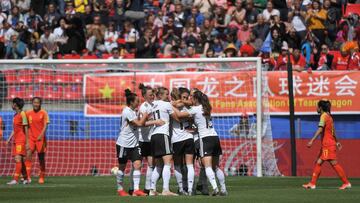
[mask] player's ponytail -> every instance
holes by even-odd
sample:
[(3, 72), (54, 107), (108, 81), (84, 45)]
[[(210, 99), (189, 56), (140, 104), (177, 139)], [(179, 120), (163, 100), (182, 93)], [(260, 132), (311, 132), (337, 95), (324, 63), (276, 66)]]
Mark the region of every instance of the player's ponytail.
[(211, 114), (212, 108), (207, 95), (203, 93), (200, 91), (195, 91), (193, 95), (194, 98), (201, 104), (203, 108), (203, 113), (204, 111), (203, 115), (208, 118), (212, 117), (211, 116)]
[(141, 90), (142, 97), (143, 96), (144, 98), (148, 90), (152, 90), (153, 92), (153, 90), (150, 86), (146, 86), (142, 83), (140, 83), (139, 85), (139, 89)]
[(328, 100), (323, 99), (318, 102), (318, 106), (321, 110), (322, 109), (323, 112), (327, 112), (327, 113), (331, 114), (331, 102)]
[(132, 102), (134, 102), (137, 96), (135, 93), (131, 92), (131, 90), (127, 89), (125, 89), (126, 104), (129, 106)]

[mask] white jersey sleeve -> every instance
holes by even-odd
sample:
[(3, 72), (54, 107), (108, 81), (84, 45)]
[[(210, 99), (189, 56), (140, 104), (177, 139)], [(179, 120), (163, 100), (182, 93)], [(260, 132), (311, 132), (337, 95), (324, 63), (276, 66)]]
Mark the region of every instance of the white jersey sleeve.
[(160, 119), (164, 121), (165, 123), (164, 125), (160, 126), (154, 126), (153, 131), (152, 129), (151, 135), (158, 134), (163, 134), (169, 136), (169, 131), (170, 115), (174, 113), (171, 103), (159, 100), (157, 100), (153, 102), (152, 114), (154, 120)]
[[(142, 142), (150, 142), (150, 134), (152, 130), (153, 126), (150, 126), (146, 127), (142, 127), (138, 130), (140, 130), (139, 141)], [(152, 104), (148, 103), (149, 102), (144, 102), (140, 107), (139, 109), (140, 113), (146, 113), (150, 115), (151, 115), (152, 111)]]
[(138, 135), (139, 129), (136, 127), (131, 125), (130, 123), (136, 119), (138, 118), (138, 117), (135, 111), (128, 107), (124, 107), (122, 114), (121, 125), (121, 130), (118, 137), (116, 144), (122, 146), (122, 147), (131, 148), (138, 146), (138, 139), (139, 133)]
[(200, 106), (194, 106), (192, 107), (188, 110), (189, 114), (193, 117), (196, 127), (197, 125), (199, 137), (202, 138), (210, 136), (218, 136), (214, 128), (213, 129), (212, 119), (210, 118), (211, 119), (206, 118), (203, 114), (204, 113), (203, 110), (202, 105), (198, 105)]

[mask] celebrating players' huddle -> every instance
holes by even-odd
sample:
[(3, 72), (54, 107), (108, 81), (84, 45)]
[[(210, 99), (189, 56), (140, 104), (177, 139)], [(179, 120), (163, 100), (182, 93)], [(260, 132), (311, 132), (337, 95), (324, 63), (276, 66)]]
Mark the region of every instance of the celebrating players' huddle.
[[(112, 172), (116, 175), (118, 191), (118, 196), (128, 196), (123, 187), (124, 170), (129, 159), (132, 163), (132, 173), (133, 196), (144, 196), (148, 195), (153, 196), (157, 195), (156, 186), (158, 180), (161, 176), (163, 180), (163, 189), (161, 195), (170, 196), (176, 196), (177, 194), (170, 191), (169, 186), (171, 174), (171, 164), (174, 164), (174, 173), (179, 187), (178, 192), (183, 195), (194, 195), (193, 187), (195, 174), (194, 169), (194, 155), (200, 158), (203, 175), (205, 173), (213, 189), (211, 195), (227, 195), (224, 172), (219, 168), (219, 157), (222, 153), (219, 137), (213, 127), (211, 119), (211, 106), (206, 95), (196, 89), (190, 92), (187, 88), (174, 89), (171, 94), (172, 102), (169, 101), (169, 91), (166, 87), (161, 87), (154, 89), (141, 84), (140, 89), (145, 101), (140, 106), (138, 111), (139, 101), (138, 96), (127, 89), (125, 93), (127, 106), (123, 109), (121, 130), (116, 145), (117, 156), (119, 164), (119, 168), (113, 168)], [(143, 157), (147, 160), (148, 166), (146, 174), (145, 191), (139, 190), (140, 176), (141, 178), (140, 168)], [(217, 177), (221, 186), (219, 191), (215, 177)], [(188, 181), (183, 185), (184, 178)], [(182, 171), (186, 171), (184, 176)]]
[(27, 111), (26, 113), (22, 110), (25, 104), (24, 100), (20, 98), (14, 98), (12, 103), (12, 107), (15, 112), (13, 120), (13, 130), (10, 136), (7, 141), (8, 144), (13, 138), (13, 155), (16, 163), (15, 168), (15, 172), (13, 178), (14, 179), (7, 184), (9, 185), (14, 185), (19, 183), (19, 176), (22, 175), (24, 180), (23, 181), (24, 184), (31, 184), (31, 178), (32, 156), (36, 149), (37, 150), (40, 165), (39, 184), (43, 184), (45, 175), (45, 163), (46, 141), (45, 133), (46, 133), (47, 126), (49, 123), (49, 118), (47, 112), (41, 108), (42, 99), (38, 97), (34, 97), (32, 100), (33, 110)]

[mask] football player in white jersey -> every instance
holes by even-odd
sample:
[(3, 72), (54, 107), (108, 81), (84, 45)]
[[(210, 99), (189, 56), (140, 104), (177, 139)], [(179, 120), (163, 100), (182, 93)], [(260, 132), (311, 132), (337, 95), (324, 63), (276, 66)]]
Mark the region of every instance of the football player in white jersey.
[(116, 171), (116, 176), (119, 196), (129, 196), (129, 194), (124, 190), (123, 185), (124, 170), (125, 170), (128, 160), (131, 160), (134, 169), (133, 174), (134, 191), (132, 195), (135, 196), (145, 196), (148, 195), (139, 189), (141, 173), (140, 169), (141, 167), (141, 161), (142, 159), (138, 141), (139, 133), (138, 127), (146, 125), (161, 125), (164, 123), (160, 120), (149, 121), (147, 123), (148, 113), (144, 112), (141, 119), (136, 111), (136, 110), (139, 105), (139, 99), (136, 94), (131, 92), (131, 91), (127, 89), (125, 90), (126, 102), (127, 106), (123, 109), (122, 116), (121, 131), (118, 137), (116, 144), (116, 149), (119, 167), (119, 171)]
[[(145, 184), (145, 188), (144, 192), (149, 194), (151, 183), (151, 178), (154, 166), (153, 162), (153, 158), (151, 154), (151, 147), (150, 138), (151, 126), (146, 127), (146, 126), (140, 128), (139, 145), (139, 146), (141, 150), (141, 156), (147, 159), (147, 164), (146, 177)], [(145, 86), (141, 84), (140, 83), (139, 88), (143, 97), (145, 101), (141, 104), (139, 110), (140, 114), (151, 114), (152, 110), (152, 107), (155, 96), (154, 91), (150, 86)]]
[[(205, 168), (206, 175), (213, 189), (212, 195), (227, 195), (227, 192), (225, 182), (225, 177), (223, 171), (219, 167), (219, 158), (222, 153), (219, 136), (218, 135), (213, 127), (211, 117), (211, 112), (212, 108), (208, 98), (205, 94), (199, 91), (193, 93), (192, 99), (194, 106), (187, 112), (181, 112), (175, 109), (176, 116), (180, 118), (187, 117), (191, 117), (193, 118), (199, 134), (200, 152), (201, 161)], [(219, 191), (215, 177), (214, 169), (222, 190)]]
[(160, 176), (161, 170), (162, 167), (163, 189), (161, 194), (165, 196), (177, 196), (177, 194), (170, 191), (169, 187), (169, 183), (171, 175), (171, 163), (173, 160), (169, 131), (170, 123), (170, 117), (176, 120), (178, 120), (175, 114), (172, 106), (169, 100), (169, 93), (168, 89), (160, 86), (157, 90), (156, 95), (158, 99), (153, 102), (152, 114), (155, 120), (160, 119), (166, 123), (161, 126), (157, 126), (153, 127), (151, 134), (151, 149), (152, 155), (155, 159), (156, 166), (153, 172), (151, 180), (151, 189), (149, 194), (150, 196), (157, 195), (156, 188), (156, 184)]
[[(180, 119), (180, 122), (172, 119), (172, 129), (171, 142), (173, 147), (174, 157), (174, 161), (175, 175), (178, 185), (179, 189), (179, 193), (183, 195), (192, 195), (193, 190), (194, 174), (195, 174), (194, 169), (193, 161), (195, 149), (193, 134), (188, 130), (192, 128), (192, 123), (189, 117), (184, 119)], [(187, 102), (190, 92), (187, 88), (180, 88), (178, 89), (173, 89), (171, 96), (173, 101)], [(183, 179), (182, 169), (184, 164), (185, 161), (186, 167), (186, 172), (185, 176), (187, 177), (184, 181), (187, 181), (187, 191), (184, 191)], [(180, 111), (186, 111), (187, 108), (184, 104), (178, 107)]]

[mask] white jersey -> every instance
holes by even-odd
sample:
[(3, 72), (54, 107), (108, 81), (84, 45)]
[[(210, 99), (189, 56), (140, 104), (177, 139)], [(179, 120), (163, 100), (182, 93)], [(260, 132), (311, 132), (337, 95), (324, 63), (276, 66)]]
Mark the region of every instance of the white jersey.
[[(139, 141), (144, 142), (150, 142), (150, 135), (152, 128), (152, 126), (147, 126), (149, 127), (142, 127), (138, 130), (140, 131)], [(152, 112), (152, 104), (149, 103), (145, 101), (145, 102), (140, 105), (139, 112), (142, 113), (146, 113), (150, 115)]]
[(138, 118), (138, 117), (135, 111), (128, 107), (125, 107), (122, 113), (121, 130), (118, 137), (116, 144), (126, 148), (133, 148), (139, 145), (138, 144), (139, 131), (138, 127), (133, 126), (129, 123), (131, 122)]
[(166, 102), (161, 100), (157, 100), (153, 102), (152, 114), (154, 118), (154, 120), (160, 119), (165, 122), (165, 124), (161, 126), (154, 126), (152, 131), (151, 134), (151, 135), (160, 134), (164, 134), (168, 136), (169, 136), (169, 129), (170, 115), (174, 113), (172, 106), (170, 102)]
[[(175, 120), (172, 121), (172, 133), (171, 142), (174, 143), (180, 142), (189, 139), (193, 139), (194, 135), (186, 130), (192, 127), (188, 120), (184, 119), (182, 119), (181, 122), (179, 122)], [(180, 111), (183, 112), (187, 110), (183, 109)]]
[(203, 114), (203, 109), (202, 105), (198, 105), (200, 106), (194, 106), (188, 110), (188, 111), (194, 119), (195, 125), (197, 126), (199, 137), (202, 138), (210, 136), (218, 136), (214, 128), (213, 129), (212, 121), (211, 119), (207, 119)]

